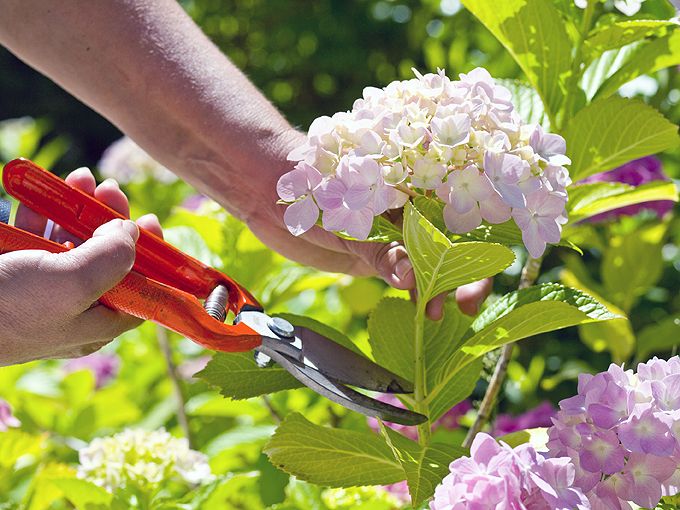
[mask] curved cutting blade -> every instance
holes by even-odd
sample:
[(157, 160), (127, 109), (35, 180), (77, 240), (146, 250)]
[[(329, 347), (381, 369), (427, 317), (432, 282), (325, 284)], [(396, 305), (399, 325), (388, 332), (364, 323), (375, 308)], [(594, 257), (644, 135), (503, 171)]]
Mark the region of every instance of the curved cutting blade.
[(371, 417), (379, 418), (385, 421), (406, 425), (417, 425), (427, 420), (426, 416), (412, 411), (396, 407), (376, 400), (343, 385), (335, 381), (313, 368), (287, 356), (268, 346), (263, 344), (258, 349), (284, 368), (294, 377), (305, 385), (319, 394), (347, 408)]
[(413, 384), (368, 359), (305, 327), (295, 326), (295, 336), (301, 341), (303, 354), (306, 361), (310, 362), (320, 372), (333, 379), (342, 383), (374, 391), (386, 393), (411, 393), (413, 389)]

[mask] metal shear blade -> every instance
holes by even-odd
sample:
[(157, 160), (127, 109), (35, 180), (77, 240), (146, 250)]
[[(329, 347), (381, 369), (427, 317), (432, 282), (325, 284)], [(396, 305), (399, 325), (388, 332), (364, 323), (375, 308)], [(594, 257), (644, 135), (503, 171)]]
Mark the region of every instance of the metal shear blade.
[(306, 386), (323, 396), (347, 408), (371, 417), (379, 418), (385, 421), (397, 423), (404, 425), (416, 425), (427, 420), (426, 416), (379, 401), (350, 388), (335, 380), (325, 375), (321, 371), (277, 350), (270, 344), (264, 344), (256, 349), (268, 356)]

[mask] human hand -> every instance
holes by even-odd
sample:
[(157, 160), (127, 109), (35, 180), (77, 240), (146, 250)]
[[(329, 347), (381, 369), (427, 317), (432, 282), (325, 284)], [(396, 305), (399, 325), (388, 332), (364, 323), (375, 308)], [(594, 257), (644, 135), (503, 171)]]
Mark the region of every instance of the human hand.
[[(56, 225), (50, 237), (55, 242), (71, 241), (79, 246), (65, 253), (54, 254), (38, 250), (19, 251), (0, 255), (0, 323), (4, 324), (0, 337), (0, 366), (47, 358), (61, 358), (83, 356), (97, 350), (121, 333), (138, 325), (141, 321), (136, 318), (107, 308), (95, 302), (100, 296), (118, 283), (130, 270), (134, 262), (136, 240), (139, 234), (138, 225), (161, 237), (163, 232), (155, 215), (146, 215), (137, 220), (137, 225), (131, 221), (114, 220), (99, 227), (91, 239), (83, 242)], [(89, 169), (81, 168), (71, 173), (66, 179), (67, 183), (91, 195), (125, 216), (129, 217), (129, 207), (127, 199), (114, 180), (107, 180), (98, 186)], [(16, 226), (40, 236), (45, 231), (46, 219), (21, 204), (17, 212)]]
[[(410, 291), (413, 298), (416, 285), (414, 271), (406, 250), (402, 244), (396, 242), (387, 244), (381, 243), (350, 241), (343, 239), (317, 226), (298, 237), (293, 236), (288, 230), (283, 221), (284, 206), (276, 205), (276, 181), (271, 177), (258, 182), (271, 188), (260, 195), (265, 197), (263, 201), (270, 201), (246, 218), (249, 228), (268, 246), (290, 259), (322, 270), (345, 273), (356, 276), (380, 276), (390, 285), (397, 289)], [(461, 311), (469, 315), (477, 314), (482, 303), (490, 293), (492, 288), (492, 279), (486, 279), (457, 288), (455, 296)], [(298, 133), (289, 137), (278, 149), (280, 160), (274, 167), (269, 166), (275, 179), (292, 168), (292, 163), (285, 160), (285, 156), (291, 149), (304, 143), (305, 136)], [(426, 312), (429, 319), (438, 320), (442, 318), (447, 292), (434, 297), (427, 305)]]

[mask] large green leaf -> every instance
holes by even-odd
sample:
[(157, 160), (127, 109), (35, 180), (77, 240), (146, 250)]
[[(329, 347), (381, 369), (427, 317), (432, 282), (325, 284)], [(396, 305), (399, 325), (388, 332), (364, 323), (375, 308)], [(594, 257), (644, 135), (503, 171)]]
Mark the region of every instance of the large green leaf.
[(499, 244), (477, 242), (459, 243), (454, 244), (419, 212), (412, 204), (407, 203), (404, 212), (404, 241), (415, 271), (419, 299), (426, 301), (443, 292), (452, 290), (462, 285), (495, 275), (509, 266), (515, 259), (514, 253), (508, 248)]
[(362, 432), (324, 427), (313, 424), (296, 412), (288, 415), (264, 449), (271, 462), (282, 470), (303, 480), (317, 484), (335, 487), (349, 487), (359, 485), (390, 484), (403, 480), (405, 476), (400, 464), (394, 457), (393, 452), (383, 439), (370, 432)]
[(579, 185), (568, 187), (569, 200), (567, 205), (570, 225), (599, 214), (626, 206), (652, 201), (665, 200), (678, 201), (678, 192), (674, 183), (667, 181), (655, 181), (635, 187), (621, 183), (602, 182)]
[(571, 178), (576, 181), (597, 173), (614, 168), (633, 159), (663, 151), (676, 146), (680, 140), (677, 126), (670, 122), (653, 108), (640, 101), (614, 97), (608, 97), (594, 102), (579, 112), (570, 122), (565, 133), (568, 154), (572, 161)]
[(300, 383), (282, 368), (275, 364), (271, 367), (261, 368), (256, 364), (252, 353), (216, 353), (208, 364), (197, 376), (219, 389), (222, 395), (235, 399), (244, 399), (275, 392), (300, 387)]
[(471, 362), (456, 372), (455, 381), (452, 379), (449, 367), (444, 365), (450, 356), (442, 358), (441, 362), (443, 366), (437, 370), (435, 378), (429, 386), (426, 400), (428, 416), (431, 422), (435, 421), (445, 414), (455, 405), (471, 395), (477, 384), (483, 367), (483, 361), (481, 357)]
[(586, 62), (591, 61), (605, 51), (613, 50), (643, 39), (664, 35), (669, 29), (677, 26), (677, 24), (668, 20), (627, 20), (604, 25), (594, 30), (589, 35), (584, 44), (584, 54)]
[(563, 101), (563, 80), (569, 73), (572, 63), (572, 45), (566, 30), (564, 20), (551, 1), (539, 0), (463, 0), (463, 4), (483, 23), (506, 48), (523, 70), (528, 80), (540, 95), (550, 117), (554, 118)]
[(37, 456), (41, 451), (46, 439), (44, 436), (32, 435), (20, 430), (14, 429), (9, 429), (4, 432), (0, 432), (0, 473), (4, 473), (4, 475), (11, 471), (16, 463), (21, 457), (30, 455)]
[(597, 92), (596, 97), (606, 97), (615, 93), (621, 86), (639, 76), (652, 73), (662, 69), (680, 64), (680, 30), (676, 29), (667, 35), (640, 45), (632, 52), (623, 65), (604, 82)]
[(121, 510), (126, 508), (125, 504), (103, 488), (96, 485), (88, 481), (75, 478), (66, 478), (62, 479), (55, 479), (51, 482), (58, 487), (62, 492), (64, 497), (72, 504), (75, 509), (82, 510)]
[(413, 508), (417, 508), (433, 495), (436, 487), (449, 472), (449, 464), (457, 458), (467, 454), (467, 449), (447, 444), (435, 443), (425, 446), (406, 438), (397, 432), (386, 427), (381, 427), (382, 431), (392, 449), (396, 459), (400, 462), (407, 480)]
[(587, 99), (590, 100), (594, 97), (604, 82), (626, 64), (626, 62), (634, 56), (639, 48), (645, 45), (645, 41), (637, 41), (618, 48), (606, 51), (592, 61), (584, 71), (581, 80), (581, 86)]
[(442, 370), (443, 377), (428, 395), (427, 402), (434, 402), (442, 392), (447, 391), (447, 386), (454, 383), (462, 370), (483, 355), (503, 345), (537, 334), (585, 323), (612, 319), (617, 317), (594, 299), (583, 292), (554, 283), (547, 283), (512, 292), (499, 299), (477, 317), (473, 322), (467, 337), (452, 356), (448, 359)]
[[(383, 299), (371, 314), (368, 321), (369, 341), (376, 362), (409, 380), (413, 380), (414, 366), (415, 305), (411, 302), (403, 299), (387, 297)], [(433, 379), (440, 365), (468, 328), (471, 319), (460, 312), (454, 302), (447, 302), (443, 319), (437, 322), (425, 319), (424, 340), (425, 367), (428, 381)]]

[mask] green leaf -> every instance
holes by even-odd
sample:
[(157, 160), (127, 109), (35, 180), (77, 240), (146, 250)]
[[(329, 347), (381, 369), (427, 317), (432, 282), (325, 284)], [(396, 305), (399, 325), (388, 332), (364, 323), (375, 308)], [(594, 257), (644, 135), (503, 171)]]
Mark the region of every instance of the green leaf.
[(616, 235), (611, 238), (610, 243), (602, 258), (601, 271), (605, 294), (612, 302), (622, 308), (624, 312), (628, 313), (640, 297), (646, 293), (660, 278), (663, 270), (662, 247), (666, 233), (667, 225), (663, 223), (640, 227), (636, 231), (623, 235)]
[(585, 41), (583, 50), (586, 62), (591, 61), (605, 51), (616, 49), (640, 40), (665, 34), (669, 28), (675, 27), (677, 23), (667, 20), (628, 20), (604, 25), (593, 30)]
[(680, 345), (680, 314), (676, 314), (646, 327), (639, 332), (637, 347), (637, 359), (643, 361), (648, 359), (651, 354), (669, 352)]
[(535, 428), (522, 430), (501, 436), (498, 440), (504, 442), (513, 448), (528, 443), (538, 451), (547, 451), (546, 445), (548, 441), (548, 428)]
[(286, 472), (308, 482), (333, 487), (349, 487), (357, 485), (391, 484), (405, 479), (401, 466), (384, 440), (372, 433), (329, 428), (313, 424), (296, 412), (287, 416), (264, 449), (272, 464)]
[(568, 154), (572, 161), (570, 173), (574, 181), (614, 168), (634, 159), (664, 151), (677, 145), (679, 140), (677, 126), (670, 122), (654, 109), (640, 101), (614, 97), (596, 101), (580, 111), (570, 122), (565, 133)]
[(463, 0), (463, 4), (478, 18), (507, 49), (522, 69), (531, 85), (537, 90), (550, 117), (553, 118), (563, 102), (563, 79), (569, 72), (572, 62), (572, 44), (565, 28), (565, 23), (559, 12), (552, 3), (544, 0), (505, 0), (501, 2), (494, 0)]
[(443, 292), (452, 290), (462, 285), (483, 279), (501, 272), (513, 262), (515, 257), (512, 250), (499, 244), (475, 242), (453, 244), (442, 232), (437, 229), (408, 201), (404, 211), (404, 241), (414, 267), (419, 299), (427, 302), (433, 297)]
[(441, 362), (443, 366), (436, 372), (436, 376), (427, 397), (428, 413), (428, 417), (432, 423), (448, 412), (452, 407), (466, 398), (472, 393), (476, 386), (479, 379), (483, 366), (483, 361), (481, 357), (472, 361), (458, 371), (454, 382), (447, 370), (445, 363), (450, 357), (442, 357)]
[(17, 461), (22, 457), (26, 455), (36, 456), (41, 452), (45, 442), (45, 436), (32, 435), (17, 429), (9, 429), (4, 432), (0, 432), (0, 473), (6, 473), (12, 470)]
[(381, 430), (388, 441), (396, 458), (400, 463), (404, 471), (407, 480), (413, 508), (417, 508), (434, 494), (435, 488), (449, 472), (449, 464), (455, 459), (468, 454), (467, 449), (447, 444), (433, 443), (424, 447), (389, 428), (382, 426)]
[(577, 185), (568, 187), (569, 199), (567, 204), (570, 225), (599, 214), (630, 205), (652, 201), (665, 200), (678, 201), (678, 192), (674, 183), (667, 181), (655, 181), (635, 187), (621, 183), (602, 182)]
[(643, 74), (650, 74), (662, 69), (680, 64), (680, 30), (676, 29), (667, 35), (640, 45), (630, 54), (625, 63), (602, 84), (595, 97), (606, 97), (612, 95), (624, 84)]
[(221, 259), (211, 251), (204, 240), (198, 232), (191, 227), (181, 226), (169, 228), (163, 230), (164, 239), (169, 243), (207, 265), (215, 267), (221, 265)]
[(639, 48), (644, 46), (645, 42), (636, 42), (626, 45), (620, 48), (606, 51), (601, 55), (593, 60), (583, 73), (581, 80), (581, 85), (586, 97), (589, 101), (594, 97), (599, 89), (605, 81), (619, 70), (636, 52)]
[(546, 131), (550, 131), (550, 121), (547, 116), (540, 96), (536, 90), (529, 85), (519, 80), (503, 79), (498, 79), (497, 82), (509, 89), (512, 95), (512, 102), (516, 111), (524, 122), (528, 124), (540, 124)]
[(211, 385), (219, 389), (221, 394), (232, 399), (244, 399), (289, 389), (297, 388), (303, 386), (285, 370), (277, 365), (265, 368), (258, 367), (254, 360), (253, 353), (216, 353), (206, 367), (196, 375)]
[[(377, 363), (409, 380), (414, 380), (414, 364), (415, 306), (413, 302), (398, 298), (387, 297), (383, 299), (371, 314), (368, 323), (369, 340), (373, 356)], [(460, 312), (454, 302), (448, 302), (445, 307), (443, 320), (437, 321), (425, 320), (424, 332), (425, 346), (425, 362), (428, 380), (433, 379), (445, 356), (460, 339), (472, 320)]]
[[(502, 224), (483, 224), (469, 232), (465, 234), (451, 236), (453, 243), (460, 242), (462, 240), (469, 240), (503, 244), (504, 245), (513, 245), (524, 246), (521, 231), (512, 219)], [(582, 254), (581, 249), (572, 242), (566, 239), (561, 239), (558, 245), (570, 248)]]
[(51, 482), (58, 487), (62, 492), (64, 497), (78, 510), (109, 510), (113, 509), (117, 510), (126, 508), (126, 506), (103, 488), (96, 485), (88, 481), (76, 478), (66, 478), (62, 479), (55, 479)]
[(442, 372), (444, 376), (427, 397), (428, 402), (434, 401), (449, 385), (457, 381), (460, 371), (481, 356), (503, 345), (537, 334), (585, 323), (612, 319), (617, 317), (594, 299), (583, 292), (554, 283), (547, 283), (512, 292), (500, 298), (479, 315), (473, 322), (467, 336), (456, 351), (447, 361)]

